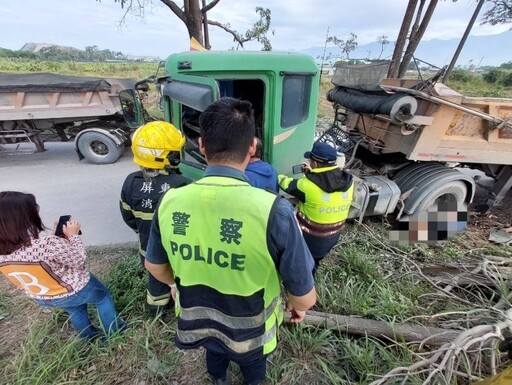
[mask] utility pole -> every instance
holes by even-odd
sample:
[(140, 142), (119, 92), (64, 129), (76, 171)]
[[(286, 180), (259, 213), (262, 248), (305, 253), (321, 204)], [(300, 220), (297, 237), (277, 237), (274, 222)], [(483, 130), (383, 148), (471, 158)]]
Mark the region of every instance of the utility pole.
[(478, 64), (476, 68), (478, 69), (480, 66), (482, 62), (485, 57), (483, 55), (482, 57)]
[(325, 59), (326, 47), (329, 34), (329, 26), (328, 26), (326, 34), (326, 36), (323, 53), (322, 58), (321, 68), (320, 73), (320, 82), (321, 82), (323, 71), (324, 61)]
[(460, 53), (474, 24), (481, 9), (485, 1), (486, 0), (480, 0), (474, 12), (470, 21), (462, 38), (450, 63), (448, 68), (442, 80), (443, 82), (447, 81), (456, 63)]

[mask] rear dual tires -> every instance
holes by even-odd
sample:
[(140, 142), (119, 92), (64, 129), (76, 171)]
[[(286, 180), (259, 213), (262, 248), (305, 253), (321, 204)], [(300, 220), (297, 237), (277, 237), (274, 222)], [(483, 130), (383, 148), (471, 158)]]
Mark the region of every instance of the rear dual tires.
[(101, 133), (95, 132), (86, 132), (79, 137), (77, 145), (78, 149), (87, 161), (93, 164), (108, 164), (115, 163), (120, 158), (123, 153), (125, 148), (125, 144), (118, 145), (109, 137)]

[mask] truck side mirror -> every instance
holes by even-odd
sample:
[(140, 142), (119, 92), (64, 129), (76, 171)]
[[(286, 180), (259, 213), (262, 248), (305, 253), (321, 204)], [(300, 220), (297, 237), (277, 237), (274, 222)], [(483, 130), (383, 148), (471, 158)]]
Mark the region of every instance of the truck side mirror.
[(148, 92), (150, 88), (148, 83), (144, 81), (143, 81), (135, 84), (135, 88), (137, 91)]

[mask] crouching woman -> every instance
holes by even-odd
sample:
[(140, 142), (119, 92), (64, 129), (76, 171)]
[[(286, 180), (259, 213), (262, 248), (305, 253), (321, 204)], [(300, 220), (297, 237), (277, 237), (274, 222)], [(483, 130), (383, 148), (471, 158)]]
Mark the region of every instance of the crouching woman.
[(0, 272), (4, 274), (10, 282), (25, 291), (26, 295), (42, 306), (62, 308), (68, 313), (72, 324), (80, 337), (92, 340), (103, 335), (102, 331), (91, 323), (87, 309), (88, 304), (95, 304), (104, 332), (109, 336), (120, 330), (126, 329), (126, 324), (116, 313), (112, 298), (106, 286), (86, 270), (85, 265), (86, 255), (84, 247), (79, 236), (80, 224), (71, 218), (62, 228), (65, 237), (53, 235), (39, 236), (45, 228), (39, 215), (39, 208), (33, 195), (14, 191), (0, 192)]

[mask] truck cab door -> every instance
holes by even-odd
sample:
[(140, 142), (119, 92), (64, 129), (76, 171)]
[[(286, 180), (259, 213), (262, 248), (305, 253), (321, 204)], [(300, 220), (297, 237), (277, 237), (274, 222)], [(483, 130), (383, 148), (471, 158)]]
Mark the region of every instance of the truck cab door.
[(130, 89), (124, 90), (119, 93), (119, 97), (126, 126), (132, 129), (135, 129), (141, 126), (145, 123), (145, 118), (144, 109), (141, 101), (138, 94), (135, 90)]
[(211, 104), (219, 98), (220, 93), (218, 84), (216, 80), (208, 77), (174, 74), (171, 80), (162, 86), (162, 94), (166, 111), (166, 120), (170, 120), (173, 125), (181, 131), (186, 138), (186, 141), (182, 151), (182, 157), (180, 168), (184, 175), (195, 180), (201, 178), (207, 165), (205, 157), (199, 152), (198, 139), (200, 135), (199, 126), (199, 115)]

